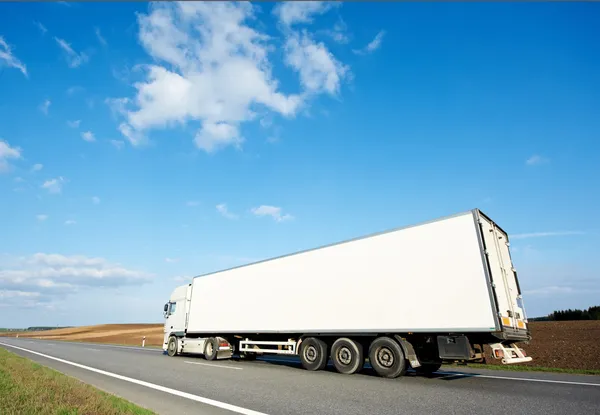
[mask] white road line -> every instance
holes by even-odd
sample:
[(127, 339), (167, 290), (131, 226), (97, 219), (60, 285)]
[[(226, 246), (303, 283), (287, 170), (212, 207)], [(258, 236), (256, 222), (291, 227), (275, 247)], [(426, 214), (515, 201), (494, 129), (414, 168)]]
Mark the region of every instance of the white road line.
[(543, 379), (513, 377), (511, 377), (489, 375), (485, 375), (474, 373), (457, 373), (439, 372), (435, 372), (436, 374), (447, 375), (438, 379), (442, 379), (454, 377), (473, 377), (495, 379), (511, 380), (533, 382), (565, 384), (583, 386), (593, 386), (600, 387), (600, 383), (577, 382), (573, 381), (566, 381)]
[(208, 405), (231, 411), (237, 413), (245, 415), (267, 415), (267, 414), (237, 406), (214, 400), (163, 386), (136, 379), (80, 364), (48, 355), (16, 346), (0, 342), (0, 344), (37, 355), (63, 363), (94, 372), (125, 381), (143, 386), (163, 392), (202, 403)]
[(185, 363), (199, 365), (215, 367), (222, 368), (237, 370), (243, 370), (242, 368), (233, 366), (221, 365), (205, 363), (200, 362), (184, 361)]
[[(89, 346), (109, 348), (120, 348), (125, 349), (140, 350), (156, 352), (162, 352), (164, 350), (150, 347), (129, 346), (98, 343), (66, 341), (54, 340), (57, 342), (52, 345), (61, 344), (65, 344), (79, 346), (85, 346), (85, 345)], [(34, 344), (39, 344), (39, 342), (30, 341), (26, 341), (27, 343)]]

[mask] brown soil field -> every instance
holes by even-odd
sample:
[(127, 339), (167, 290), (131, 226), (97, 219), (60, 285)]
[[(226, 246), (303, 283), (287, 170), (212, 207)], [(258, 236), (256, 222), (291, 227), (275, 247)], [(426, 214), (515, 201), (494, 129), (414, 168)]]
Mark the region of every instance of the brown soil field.
[[(529, 356), (533, 357), (533, 361), (523, 365), (553, 368), (568, 369), (600, 370), (600, 321), (570, 321), (566, 322), (529, 322), (532, 336), (531, 344), (520, 344)], [(19, 337), (32, 337), (51, 340), (62, 340), (107, 343), (129, 345), (141, 345), (142, 337), (146, 335), (146, 346), (162, 346), (163, 336), (163, 324), (107, 324), (105, 325), (89, 326), (34, 332), (19, 332)], [(490, 358), (489, 348), (486, 352), (488, 364), (500, 364), (500, 361)], [(0, 336), (16, 336), (16, 332), (0, 333)]]

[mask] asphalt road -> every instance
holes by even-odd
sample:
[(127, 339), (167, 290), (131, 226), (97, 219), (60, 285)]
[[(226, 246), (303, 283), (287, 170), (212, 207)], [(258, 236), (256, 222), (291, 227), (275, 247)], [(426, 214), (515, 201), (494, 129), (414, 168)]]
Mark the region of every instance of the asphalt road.
[(375, 377), (368, 368), (362, 373), (349, 376), (338, 374), (330, 366), (327, 371), (309, 372), (302, 369), (295, 359), (270, 359), (266, 361), (243, 362), (230, 360), (209, 362), (200, 357), (179, 356), (174, 358), (163, 355), (160, 349), (147, 349), (92, 344), (0, 337), (0, 347), (48, 366), (161, 414), (228, 414), (239, 413), (247, 415), (312, 414), (424, 414), (428, 413), (487, 414), (525, 413), (530, 414), (582, 414), (597, 413), (600, 409), (600, 377), (594, 376), (509, 372), (486, 370), (441, 371), (429, 378), (412, 374), (392, 380)]

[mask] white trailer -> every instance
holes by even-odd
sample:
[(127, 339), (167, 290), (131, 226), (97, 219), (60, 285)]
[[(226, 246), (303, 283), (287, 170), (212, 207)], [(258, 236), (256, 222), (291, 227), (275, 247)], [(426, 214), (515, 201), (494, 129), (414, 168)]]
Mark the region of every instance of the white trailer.
[(367, 357), (376, 374), (385, 377), (399, 377), (410, 367), (425, 373), (435, 372), (446, 361), (484, 361), (484, 344), (490, 345), (494, 356), (506, 364), (532, 361), (516, 343), (530, 341), (530, 335), (517, 276), (510, 255), (508, 235), (479, 209), (427, 222), (195, 277), (191, 283), (176, 288), (164, 308), (165, 318), (163, 351), (170, 356), (181, 354), (201, 354), (208, 360), (238, 357), (252, 359), (261, 354), (298, 355), (304, 368), (310, 370), (324, 369), (330, 358), (339, 373), (351, 374), (361, 370)]

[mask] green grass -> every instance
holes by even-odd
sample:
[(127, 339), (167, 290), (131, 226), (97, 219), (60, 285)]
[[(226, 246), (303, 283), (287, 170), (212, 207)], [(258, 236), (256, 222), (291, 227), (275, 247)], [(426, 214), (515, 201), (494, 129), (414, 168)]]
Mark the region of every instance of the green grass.
[(451, 368), (456, 369), (465, 368), (485, 369), (507, 371), (530, 372), (543, 372), (554, 373), (573, 374), (596, 375), (600, 375), (600, 370), (572, 369), (558, 368), (534, 366), (512, 365), (504, 365), (482, 364), (471, 363), (467, 365), (445, 365), (444, 368)]
[(135, 415), (156, 415), (151, 411), (139, 407), (123, 399), (99, 390), (76, 379), (68, 376), (0, 348), (0, 414), (43, 414), (70, 415), (85, 414), (108, 415), (130, 414)]

